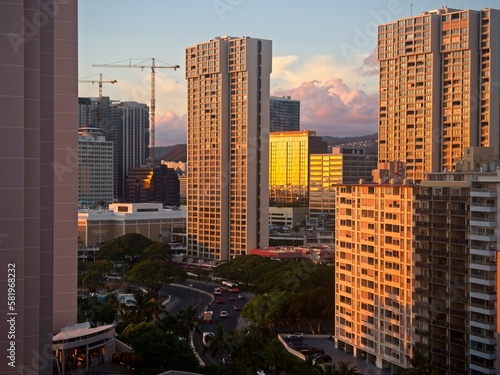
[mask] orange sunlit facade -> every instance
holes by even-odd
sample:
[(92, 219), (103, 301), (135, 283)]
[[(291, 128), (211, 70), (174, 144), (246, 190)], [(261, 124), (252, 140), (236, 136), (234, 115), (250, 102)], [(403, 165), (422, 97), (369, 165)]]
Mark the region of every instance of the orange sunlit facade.
[(335, 339), (337, 348), (341, 348), (359, 358), (365, 358), (380, 368), (391, 368), (391, 372), (395, 373), (409, 366), (409, 358), (411, 354), (412, 300), (412, 238), (414, 186), (393, 184), (360, 184), (358, 185), (337, 185), (336, 190), (335, 249), (335, 277), (336, 281), (335, 300)]

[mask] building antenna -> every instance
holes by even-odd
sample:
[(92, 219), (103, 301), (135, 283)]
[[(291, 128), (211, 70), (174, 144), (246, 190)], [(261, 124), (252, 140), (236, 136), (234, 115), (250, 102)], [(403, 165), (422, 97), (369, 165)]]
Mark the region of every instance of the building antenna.
[(412, 10), (413, 4), (414, 3), (410, 2), (410, 15), (412, 18)]

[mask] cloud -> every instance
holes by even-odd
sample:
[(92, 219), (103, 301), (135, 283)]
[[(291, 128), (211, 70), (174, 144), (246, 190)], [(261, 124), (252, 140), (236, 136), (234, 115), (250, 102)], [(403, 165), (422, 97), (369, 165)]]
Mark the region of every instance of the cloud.
[(346, 84), (352, 87), (362, 88), (367, 92), (377, 92), (378, 88), (378, 76), (371, 74), (362, 74), (367, 68), (361, 69), (367, 67), (372, 70), (377, 64), (376, 59), (367, 54), (356, 54), (352, 59), (351, 64), (346, 64), (344, 60), (340, 60), (330, 55), (315, 55), (305, 60), (300, 60), (298, 56), (290, 55), (274, 57), (271, 78), (271, 83), (272, 91), (283, 90), (290, 90), (298, 87), (305, 82), (316, 81), (325, 82), (333, 77), (341, 77)]
[(362, 62), (360, 66), (356, 69), (356, 71), (359, 75), (363, 77), (370, 76), (378, 75), (379, 70), (378, 63), (376, 55), (376, 50), (373, 50)]
[(167, 111), (161, 114), (157, 113), (156, 117), (155, 146), (164, 146), (187, 143), (187, 118), (186, 114), (180, 116), (172, 111)]
[(368, 94), (362, 90), (350, 88), (341, 78), (331, 78), (323, 83), (316, 80), (305, 82), (295, 88), (288, 90), (276, 90), (273, 95), (285, 95), (301, 101), (301, 129), (308, 130), (316, 130), (318, 135), (347, 136), (372, 134), (377, 132), (378, 104), (378, 94)]

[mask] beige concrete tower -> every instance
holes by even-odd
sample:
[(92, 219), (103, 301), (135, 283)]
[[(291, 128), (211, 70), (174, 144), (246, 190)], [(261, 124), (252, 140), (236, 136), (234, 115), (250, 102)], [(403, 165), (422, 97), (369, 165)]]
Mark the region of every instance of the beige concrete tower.
[(188, 255), (197, 258), (226, 261), (237, 255), (246, 254), (248, 248), (268, 246), (268, 170), (269, 98), (272, 49), (271, 41), (245, 37), (220, 37), (185, 49), (186, 77), (188, 85), (188, 179), (187, 190), (188, 224)]
[[(0, 346), (3, 358), (0, 362), (0, 373), (29, 373), (52, 374), (52, 336), (63, 326), (76, 323), (77, 285), (77, 128), (78, 124), (77, 101), (77, 0), (64, 1), (48, 0), (27, 2), (19, 1), (0, 1), (0, 24), (0, 111), (2, 115), (0, 145), (0, 263), (2, 270), (0, 277), (0, 298), (3, 302), (0, 306)], [(5, 358), (7, 350), (14, 345), (14, 369)], [(7, 314), (16, 313), (13, 324), (7, 324)], [(6, 332), (14, 333), (15, 338), (10, 338)], [(7, 301), (15, 303), (8, 306)]]
[(500, 98), (500, 91), (493, 86), (500, 80), (500, 42), (491, 36), (498, 34), (500, 11), (488, 9), (480, 11), (443, 8), (380, 26), (378, 32), (378, 58), (380, 66), (379, 101), (379, 161), (402, 161), (406, 163), (406, 173), (408, 180), (423, 181), (425, 172), (453, 171), (465, 148), (472, 146), (495, 147), (495, 156), (499, 154), (499, 137), (500, 119), (498, 102)]

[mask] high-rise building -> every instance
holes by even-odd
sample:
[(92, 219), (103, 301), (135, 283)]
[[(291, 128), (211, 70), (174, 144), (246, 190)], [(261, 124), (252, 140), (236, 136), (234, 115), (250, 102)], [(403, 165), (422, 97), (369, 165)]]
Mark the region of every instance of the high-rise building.
[(119, 102), (110, 104), (109, 113), (109, 117), (107, 121), (108, 126), (103, 129), (107, 140), (112, 141), (114, 145), (114, 190), (115, 198), (121, 200), (125, 200), (125, 183), (127, 176), (132, 169), (145, 165), (149, 154), (149, 109), (146, 104), (134, 102)]
[(79, 129), (78, 136), (78, 199), (79, 205), (88, 206), (92, 206), (102, 204), (108, 204), (112, 202), (114, 197), (113, 192), (113, 143), (105, 140), (102, 130), (98, 128), (85, 127)]
[(269, 134), (269, 197), (271, 206), (280, 205), (308, 206), (309, 198), (309, 156), (312, 154), (322, 154), (327, 152), (328, 145), (321, 137), (317, 136), (315, 131), (305, 130), (300, 131), (274, 132)]
[(3, 1), (0, 7), (0, 32), (2, 44), (0, 58), (0, 111), (2, 115), (2, 136), (0, 140), (0, 260), (2, 271), (0, 278), (0, 294), (3, 302), (0, 307), (0, 346), (2, 350), (0, 374), (23, 373), (52, 374), (52, 337), (62, 327), (77, 322), (77, 187), (78, 175), (76, 130), (78, 126), (77, 4), (76, 0), (61, 1), (49, 0), (43, 2)]
[(454, 171), (465, 149), (470, 146), (495, 147), (495, 158), (499, 157), (500, 139), (500, 91), (495, 86), (500, 80), (500, 45), (495, 37), (500, 31), (500, 11), (488, 8), (480, 11), (443, 8), (378, 26), (379, 94), (379, 161), (401, 161), (406, 163), (406, 178), (416, 181), (422, 181), (426, 172)]
[(189, 167), (187, 208), (188, 214), (188, 255), (200, 258), (226, 261), (237, 255), (246, 254), (249, 249), (268, 245), (268, 152), (270, 75), (272, 63), (272, 41), (246, 37), (228, 37), (224, 36), (186, 48), (185, 53), (188, 94), (188, 159)]
[(149, 156), (149, 107), (144, 103), (112, 101), (109, 97), (102, 97), (99, 105), (99, 98), (88, 98), (78, 97), (80, 128), (86, 126), (102, 128), (107, 141), (113, 142), (114, 148), (114, 157), (113, 179), (114, 183), (113, 196), (115, 200), (126, 200), (125, 191), (125, 182), (128, 174), (132, 169), (146, 164), (146, 160)]
[(296, 131), (300, 130), (300, 101), (292, 99), (290, 96), (284, 96), (280, 97), (276, 96), (270, 96), (270, 132), (281, 131)]
[(154, 166), (143, 166), (135, 168), (129, 172), (126, 181), (126, 192), (125, 197), (127, 202), (132, 203), (160, 202), (167, 206), (174, 206), (178, 207), (180, 204), (180, 187), (178, 175), (174, 169), (170, 168), (163, 164)]
[(412, 335), (412, 270), (413, 202), (415, 195), (415, 186), (399, 184), (357, 184), (357, 185), (336, 185), (335, 254), (335, 280), (336, 284), (335, 299), (335, 340), (337, 348), (341, 348), (359, 358), (364, 358), (378, 367), (390, 369), (392, 373), (396, 373), (410, 366)]
[[(497, 374), (497, 366), (498, 283), (498, 235), (499, 225), (498, 210), (500, 187), (500, 175), (497, 169), (498, 163), (490, 162), (480, 163), (480, 167), (468, 162), (468, 156), (486, 151), (476, 148), (467, 148), (461, 171), (429, 174), (428, 180), (421, 182), (415, 205), (416, 221), (414, 266), (415, 278), (413, 300), (414, 310), (415, 346), (427, 353), (434, 369), (444, 374)], [(493, 147), (489, 151), (493, 156)]]
[(367, 154), (364, 149), (360, 148), (334, 147), (331, 154), (310, 154), (309, 195), (309, 218), (319, 218), (319, 224), (333, 224), (335, 213), (335, 186), (338, 184), (353, 184), (358, 183), (361, 179), (365, 182), (371, 182), (372, 178), (372, 171), (377, 168), (377, 155), (373, 154)]
[(99, 127), (105, 129), (109, 126), (108, 123), (110, 116), (110, 107), (111, 101), (109, 97), (103, 96), (100, 101), (97, 97), (78, 97), (79, 117), (79, 128), (86, 127), (84, 126)]

